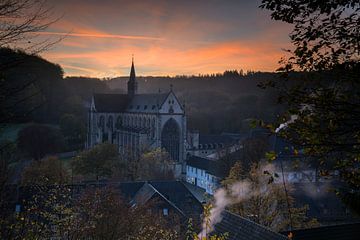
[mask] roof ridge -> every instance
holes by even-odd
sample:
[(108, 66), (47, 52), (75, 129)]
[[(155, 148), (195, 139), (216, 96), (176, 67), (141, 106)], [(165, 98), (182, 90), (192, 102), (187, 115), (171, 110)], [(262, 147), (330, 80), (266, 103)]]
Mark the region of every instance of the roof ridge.
[(168, 199), (162, 194), (149, 182), (147, 182), (148, 185), (153, 188), (154, 191), (156, 192), (163, 198), (171, 205), (176, 209), (184, 216), (186, 216), (181, 209), (180, 209), (172, 202)]

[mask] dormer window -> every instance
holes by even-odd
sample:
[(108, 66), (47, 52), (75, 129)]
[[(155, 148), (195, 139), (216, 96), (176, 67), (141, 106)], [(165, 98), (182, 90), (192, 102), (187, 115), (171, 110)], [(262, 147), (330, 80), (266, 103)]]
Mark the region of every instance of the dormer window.
[(140, 105), (137, 105), (137, 109), (140, 109)]
[(152, 105), (152, 106), (153, 111), (156, 107), (155, 105)]
[(146, 106), (145, 104), (144, 109), (147, 109), (147, 105)]

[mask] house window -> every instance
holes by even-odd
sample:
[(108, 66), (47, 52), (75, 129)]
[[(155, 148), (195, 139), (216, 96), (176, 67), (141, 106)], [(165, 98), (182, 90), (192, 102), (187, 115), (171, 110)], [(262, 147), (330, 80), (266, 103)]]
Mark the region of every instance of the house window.
[(168, 216), (168, 208), (163, 208), (163, 214), (164, 216)]
[(18, 213), (19, 213), (21, 209), (21, 205), (20, 204), (16, 204), (15, 208), (15, 212)]

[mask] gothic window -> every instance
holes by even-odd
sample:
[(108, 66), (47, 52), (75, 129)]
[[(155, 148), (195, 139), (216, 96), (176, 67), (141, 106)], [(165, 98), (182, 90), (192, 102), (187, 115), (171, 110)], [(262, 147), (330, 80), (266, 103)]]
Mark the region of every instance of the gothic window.
[(152, 119), (151, 135), (151, 138), (154, 139), (155, 137), (155, 127), (156, 129), (155, 124), (155, 119)]
[(150, 128), (150, 118), (148, 118), (147, 121), (147, 127)]
[(116, 128), (119, 129), (121, 128), (123, 124), (122, 122), (122, 118), (120, 115), (117, 119), (116, 124)]
[(144, 116), (142, 123), (142, 127), (145, 128), (146, 128), (146, 118)]
[(179, 161), (179, 152), (180, 146), (179, 148), (180, 142), (180, 131), (178, 125), (175, 120), (172, 118), (165, 123), (161, 135), (161, 142), (162, 146), (169, 154), (173, 160), (178, 161)]
[(99, 128), (104, 129), (105, 123), (105, 118), (102, 114), (99, 119), (98, 126)]
[(108, 128), (113, 129), (113, 117), (111, 116), (110, 115), (108, 119), (107, 126)]

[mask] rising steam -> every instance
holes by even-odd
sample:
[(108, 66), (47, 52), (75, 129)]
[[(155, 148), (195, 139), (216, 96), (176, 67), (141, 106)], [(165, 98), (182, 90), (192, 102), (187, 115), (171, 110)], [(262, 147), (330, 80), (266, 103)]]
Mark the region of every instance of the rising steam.
[[(214, 226), (222, 220), (222, 214), (226, 207), (235, 204), (239, 203), (252, 197), (265, 192), (265, 189), (260, 189), (260, 191), (256, 191), (254, 184), (247, 180), (242, 180), (235, 183), (229, 186), (227, 191), (225, 188), (219, 188), (214, 194), (214, 203), (212, 208), (210, 211), (210, 216), (209, 218), (210, 226), (207, 226), (206, 220), (205, 218), (202, 224), (202, 231), (198, 234), (199, 240), (206, 236), (214, 230)], [(265, 170), (270, 171), (274, 171), (274, 166), (270, 164), (265, 165), (260, 167), (258, 171), (261, 171), (261, 173)], [(260, 185), (266, 186), (266, 181), (263, 182), (265, 183)]]

